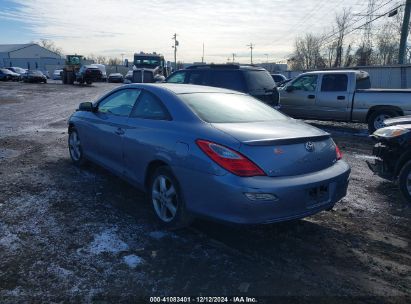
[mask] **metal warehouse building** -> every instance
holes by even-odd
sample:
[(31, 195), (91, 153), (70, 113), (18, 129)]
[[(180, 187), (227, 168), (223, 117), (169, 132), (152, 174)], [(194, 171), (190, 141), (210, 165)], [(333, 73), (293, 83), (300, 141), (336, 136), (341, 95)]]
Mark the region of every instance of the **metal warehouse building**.
[(9, 67), (13, 66), (29, 69), (51, 70), (57, 67), (64, 65), (64, 59), (58, 54), (48, 50), (38, 45), (38, 44), (31, 43), (29, 44), (0, 44), (0, 67)]

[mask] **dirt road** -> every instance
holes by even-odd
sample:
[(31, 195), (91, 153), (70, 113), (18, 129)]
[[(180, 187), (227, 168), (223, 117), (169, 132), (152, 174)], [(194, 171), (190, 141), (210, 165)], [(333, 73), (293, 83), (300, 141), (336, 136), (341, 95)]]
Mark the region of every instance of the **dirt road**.
[(347, 302), (364, 303), (411, 303), (411, 207), (401, 200), (396, 186), (371, 174), (364, 161), (370, 157), (372, 144), (367, 137), (362, 125), (310, 122), (332, 133), (352, 168), (351, 180), (347, 196), (331, 211), (290, 223), (250, 227), (229, 226), (200, 219), (187, 229), (171, 232), (162, 230), (157, 225), (143, 194), (113, 175), (93, 164), (80, 170), (71, 164), (67, 151), (66, 120), (81, 101), (89, 101), (118, 85), (101, 83), (90, 87), (66, 86), (57, 83), (39, 84), (10, 83), (0, 83), (0, 296), (1, 302), (43, 301), (104, 302), (127, 302), (141, 298), (147, 300), (149, 296), (250, 296), (261, 297), (259, 301), (290, 300), (321, 303)]

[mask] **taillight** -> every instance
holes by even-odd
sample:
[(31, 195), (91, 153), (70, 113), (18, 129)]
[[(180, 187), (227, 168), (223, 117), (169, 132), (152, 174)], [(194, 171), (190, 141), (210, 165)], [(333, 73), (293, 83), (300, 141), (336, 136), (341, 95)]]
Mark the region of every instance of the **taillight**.
[(342, 159), (342, 155), (343, 157), (342, 153), (337, 145), (335, 143), (336, 155), (336, 159), (338, 160)]
[(196, 140), (197, 144), (202, 151), (215, 162), (222, 167), (228, 171), (234, 174), (242, 177), (261, 176), (266, 175), (262, 169), (260, 168), (250, 160), (238, 152), (226, 147), (209, 141), (203, 140)]

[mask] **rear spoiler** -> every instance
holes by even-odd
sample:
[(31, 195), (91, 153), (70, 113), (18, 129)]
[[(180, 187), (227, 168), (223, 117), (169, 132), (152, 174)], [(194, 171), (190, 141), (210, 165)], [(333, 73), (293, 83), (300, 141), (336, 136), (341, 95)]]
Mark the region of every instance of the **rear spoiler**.
[(326, 140), (330, 138), (331, 138), (330, 134), (315, 136), (305, 137), (285, 138), (271, 139), (265, 139), (257, 140), (243, 141), (243, 144), (251, 146), (258, 146), (279, 145), (294, 144), (305, 143), (310, 141), (312, 142), (316, 142)]

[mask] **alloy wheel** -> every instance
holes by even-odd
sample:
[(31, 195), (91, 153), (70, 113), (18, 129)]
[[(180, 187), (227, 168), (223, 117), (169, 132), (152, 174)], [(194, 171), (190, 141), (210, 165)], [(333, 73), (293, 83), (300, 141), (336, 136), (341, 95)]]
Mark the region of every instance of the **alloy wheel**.
[(163, 175), (158, 175), (155, 179), (153, 183), (152, 190), (152, 201), (154, 208), (157, 215), (162, 221), (167, 222), (171, 222), (175, 217), (177, 212), (178, 204), (178, 199), (176, 190), (175, 186), (171, 180), (167, 176)]
[(70, 154), (72, 158), (74, 161), (78, 161), (81, 159), (81, 155), (80, 140), (76, 131), (74, 131), (70, 133), (69, 138), (69, 148)]
[(374, 121), (374, 127), (376, 130), (381, 128), (385, 127), (384, 120), (391, 118), (391, 116), (386, 114), (381, 114), (377, 116)]

